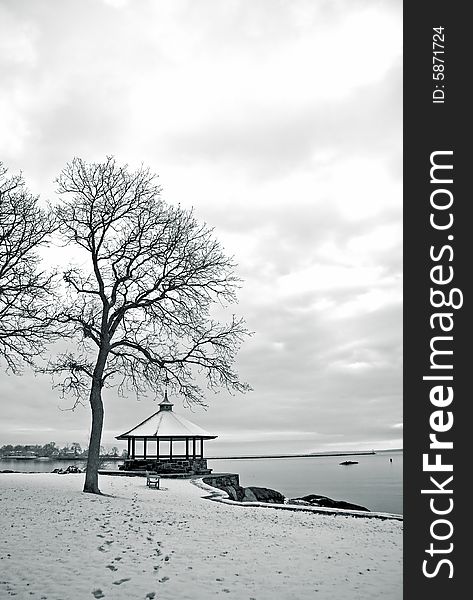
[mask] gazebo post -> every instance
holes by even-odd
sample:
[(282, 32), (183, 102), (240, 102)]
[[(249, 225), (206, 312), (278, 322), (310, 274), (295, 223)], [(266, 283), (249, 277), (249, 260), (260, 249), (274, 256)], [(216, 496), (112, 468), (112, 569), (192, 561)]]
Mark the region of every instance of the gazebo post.
[(132, 441), (132, 459), (135, 459), (135, 439), (133, 436)]
[(160, 440), (158, 436), (156, 439), (156, 455), (158, 461), (160, 457)]
[(204, 455), (204, 438), (202, 438), (200, 439), (201, 453), (201, 459), (203, 459)]
[(189, 458), (189, 439), (190, 438), (186, 437), (186, 460), (190, 459)]
[(128, 438), (127, 441), (127, 452), (128, 458), (131, 458), (131, 438)]
[(144, 454), (143, 458), (146, 459), (147, 457), (147, 437), (145, 437), (143, 438), (144, 448)]
[(168, 438), (170, 439), (170, 461), (172, 461), (172, 447), (173, 439), (172, 437)]
[(195, 461), (196, 455), (196, 439), (194, 436), (193, 441), (193, 458)]

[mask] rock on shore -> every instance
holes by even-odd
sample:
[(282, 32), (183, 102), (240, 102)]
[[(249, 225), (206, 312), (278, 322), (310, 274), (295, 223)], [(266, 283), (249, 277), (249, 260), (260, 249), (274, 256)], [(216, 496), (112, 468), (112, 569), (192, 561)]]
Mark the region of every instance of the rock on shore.
[(231, 500), (242, 502), (261, 502), (283, 504), (285, 500), (284, 495), (277, 491), (268, 488), (252, 486), (246, 487), (231, 485), (220, 486), (220, 488), (228, 494)]
[(289, 504), (324, 507), (331, 508), (336, 508), (350, 510), (354, 510), (370, 512), (368, 508), (344, 501), (335, 500), (324, 496), (313, 494), (302, 497), (288, 500)]

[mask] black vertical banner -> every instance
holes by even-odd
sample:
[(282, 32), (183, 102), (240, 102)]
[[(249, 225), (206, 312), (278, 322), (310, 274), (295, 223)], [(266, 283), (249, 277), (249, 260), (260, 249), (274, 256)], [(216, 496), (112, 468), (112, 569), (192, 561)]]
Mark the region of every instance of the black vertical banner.
[(405, 513), (404, 562), (404, 596), (406, 600), (423, 598), (452, 600), (469, 596), (468, 574), (473, 572), (467, 542), (472, 531), (468, 493), (466, 487), (472, 467), (468, 464), (473, 457), (467, 442), (473, 439), (473, 423), (468, 421), (467, 408), (472, 400), (468, 377), (473, 377), (473, 356), (469, 338), (473, 336), (471, 294), (473, 247), (472, 211), (473, 199), (467, 181), (473, 173), (470, 145), (473, 106), (467, 107), (472, 69), (468, 61), (471, 56), (471, 25), (467, 16), (468, 3), (431, 0), (404, 3), (404, 362), (405, 463), (404, 483)]

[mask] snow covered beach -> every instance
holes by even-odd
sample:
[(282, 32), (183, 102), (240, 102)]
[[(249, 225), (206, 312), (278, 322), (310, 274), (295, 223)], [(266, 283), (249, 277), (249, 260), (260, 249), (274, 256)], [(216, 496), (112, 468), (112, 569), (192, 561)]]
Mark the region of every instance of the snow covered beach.
[(179, 600), (202, 600), (214, 597), (242, 600), (302, 600), (316, 598), (334, 600), (400, 599), (402, 595), (402, 523), (397, 521), (359, 518), (277, 510), (273, 508), (241, 507), (211, 501), (205, 498), (208, 492), (186, 480), (163, 479), (161, 490), (148, 489), (143, 478), (101, 477), (101, 489), (108, 497), (81, 493), (84, 475), (28, 474), (0, 474), (0, 523), (3, 533), (0, 549), (0, 598), (16, 597), (43, 600), (81, 600), (89, 598)]

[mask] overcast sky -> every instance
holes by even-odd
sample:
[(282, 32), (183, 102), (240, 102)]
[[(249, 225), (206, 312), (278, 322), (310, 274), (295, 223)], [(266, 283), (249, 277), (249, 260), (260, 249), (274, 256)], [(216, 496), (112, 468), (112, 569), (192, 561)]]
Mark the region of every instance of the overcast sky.
[[(228, 253), (235, 256), (244, 284), (235, 310), (256, 334), (243, 346), (238, 359), (239, 373), (255, 390), (247, 395), (208, 394), (208, 411), (184, 409), (176, 396), (174, 409), (220, 437), (207, 445), (209, 454), (401, 447), (402, 443), (402, 319), (401, 189), (402, 7), (397, 0), (101, 0), (0, 0), (0, 158), (12, 172), (22, 171), (31, 191), (54, 201), (56, 175), (73, 156), (100, 161), (109, 153), (134, 167), (142, 162), (159, 174), (165, 200), (195, 208), (196, 216), (211, 225)], [(0, 371), (1, 422), (0, 443), (87, 442), (90, 416), (88, 407), (66, 412), (73, 400), (61, 398), (46, 376), (12, 376)], [(115, 444), (114, 436), (127, 430), (158, 409), (153, 401), (119, 397), (107, 390), (104, 442), (109, 447)]]

